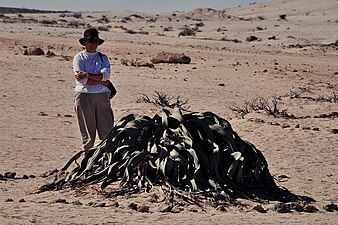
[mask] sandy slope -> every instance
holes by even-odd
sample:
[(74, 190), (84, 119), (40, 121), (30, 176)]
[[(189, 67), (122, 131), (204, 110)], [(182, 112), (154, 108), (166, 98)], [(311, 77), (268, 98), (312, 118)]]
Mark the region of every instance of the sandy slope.
[[(323, 208), (327, 203), (338, 203), (337, 145), (338, 139), (333, 130), (338, 129), (337, 116), (338, 109), (337, 102), (329, 102), (324, 100), (337, 100), (338, 45), (334, 44), (337, 40), (338, 4), (335, 0), (318, 1), (312, 0), (273, 0), (265, 3), (217, 11), (206, 9), (183, 13), (153, 15), (131, 12), (108, 12), (82, 13), (82, 18), (57, 14), (5, 14), (0, 19), (0, 65), (1, 69), (0, 98), (1, 105), (0, 116), (0, 174), (10, 171), (17, 173), (17, 177), (33, 175), (37, 178), (0, 180), (0, 224), (148, 224), (152, 223), (163, 224), (222, 224), (227, 223), (246, 224), (334, 224), (338, 222), (337, 212), (327, 212)], [(116, 120), (131, 113), (153, 115), (160, 110), (150, 104), (136, 102), (142, 93), (152, 97), (156, 90), (188, 101), (191, 111), (211, 111), (229, 120), (234, 130), (261, 150), (268, 161), (271, 173), (275, 176), (285, 175), (289, 178), (279, 184), (297, 194), (310, 196), (316, 199), (315, 205), (320, 211), (316, 213), (297, 213), (280, 214), (272, 210), (273, 203), (262, 205), (269, 212), (263, 215), (251, 209), (256, 203), (248, 202), (246, 208), (230, 207), (226, 213), (210, 207), (203, 209), (193, 205), (187, 206), (179, 213), (160, 213), (161, 202), (151, 203), (147, 193), (132, 196), (107, 199), (97, 193), (95, 185), (83, 193), (68, 190), (31, 194), (42, 185), (52, 180), (54, 176), (42, 177), (45, 172), (62, 167), (80, 148), (80, 139), (73, 107), (72, 55), (81, 50), (78, 40), (87, 24), (109, 28), (99, 34), (107, 41), (100, 49), (110, 57), (113, 70), (112, 79), (119, 90), (112, 102)], [(289, 114), (296, 115), (296, 119), (275, 118), (259, 111), (237, 118), (235, 112), (229, 107), (243, 107), (244, 103), (260, 97), (270, 100), (278, 96), (280, 110), (286, 109)], [(182, 52), (191, 57), (192, 61), (189, 65), (156, 64), (154, 69), (121, 65), (121, 59), (141, 59), (149, 62), (150, 58), (161, 51)], [(41, 48), (56, 53), (55, 57), (23, 56), (24, 46)], [(177, 36), (184, 26), (194, 27), (200, 22), (196, 36)], [(127, 208), (130, 203), (145, 204), (150, 207), (150, 213), (141, 213)], [(78, 200), (84, 205), (54, 203), (58, 199), (64, 199), (69, 203)], [(127, 34), (124, 29), (142, 32), (149, 34)], [(251, 35), (256, 36), (258, 41), (247, 42), (246, 38)], [(97, 207), (89, 202), (106, 203), (106, 207)], [(132, 14), (141, 15), (145, 18), (130, 17), (131, 21), (125, 19)], [(108, 23), (96, 22), (104, 17), (109, 19)], [(56, 24), (46, 25), (46, 21), (57, 21)], [(77, 23), (78, 28), (70, 26)], [(280, 19), (284, 13), (286, 18)], [(240, 42), (229, 41), (236, 39)]]

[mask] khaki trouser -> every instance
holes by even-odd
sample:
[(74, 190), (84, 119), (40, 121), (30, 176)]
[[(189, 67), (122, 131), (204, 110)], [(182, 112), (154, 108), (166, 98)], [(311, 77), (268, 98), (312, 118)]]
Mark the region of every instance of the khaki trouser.
[(93, 147), (95, 142), (96, 134), (97, 130), (100, 141), (105, 138), (113, 128), (114, 121), (114, 117), (110, 102), (109, 92), (101, 93), (82, 93), (76, 92), (75, 95), (75, 106), (74, 106), (78, 121), (79, 128), (81, 133), (82, 140), (83, 150), (87, 150)]

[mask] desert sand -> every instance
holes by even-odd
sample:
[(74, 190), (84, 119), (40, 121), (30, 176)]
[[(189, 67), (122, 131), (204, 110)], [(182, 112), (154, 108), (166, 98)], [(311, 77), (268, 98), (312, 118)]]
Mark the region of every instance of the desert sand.
[[(263, 3), (221, 10), (205, 9), (196, 9), (189, 12), (176, 12), (165, 14), (154, 14), (124, 11), (65, 13), (2, 13), (0, 19), (0, 65), (1, 69), (0, 96), (1, 107), (0, 114), (0, 174), (16, 172), (15, 178), (0, 178), (0, 224), (220, 224), (338, 224), (338, 211), (330, 212), (323, 208), (330, 203), (338, 204), (338, 138), (337, 134), (338, 56), (338, 2), (334, 0), (317, 1), (313, 0), (272, 0)], [(112, 102), (116, 122), (122, 117), (132, 113), (152, 116), (161, 111), (155, 105), (136, 101), (144, 94), (151, 97), (158, 91), (188, 101), (189, 110), (200, 112), (211, 111), (228, 120), (240, 137), (252, 143), (262, 151), (278, 184), (296, 194), (309, 196), (317, 200), (311, 204), (319, 210), (313, 213), (292, 211), (284, 214), (273, 210), (274, 202), (260, 203), (242, 200), (242, 206), (231, 206), (224, 211), (209, 206), (183, 205), (178, 213), (159, 211), (163, 203), (150, 201), (151, 193), (145, 193), (109, 198), (99, 193), (97, 185), (92, 185), (82, 191), (69, 189), (36, 193), (39, 187), (52, 181), (54, 177), (51, 171), (61, 168), (80, 148), (80, 136), (73, 107), (74, 81), (72, 69), (72, 57), (83, 48), (78, 41), (88, 26), (100, 28), (100, 37), (107, 41), (98, 49), (107, 54), (111, 60), (112, 72), (111, 77), (118, 91)], [(164, 52), (183, 53), (191, 58), (191, 64), (155, 64), (154, 68), (123, 65), (120, 60), (141, 60), (147, 62), (155, 55)], [(270, 115), (264, 110), (249, 110), (241, 116), (235, 109), (240, 109), (260, 98), (270, 102), (276, 99), (278, 112), (286, 112), (283, 117)], [(38, 48), (49, 54), (43, 56), (23, 55), (25, 48)], [(149, 212), (140, 212), (129, 208), (132, 203), (149, 206)], [(184, 27), (190, 29), (196, 33), (185, 37), (180, 33)], [(261, 205), (268, 213), (260, 213), (253, 209), (257, 205)]]

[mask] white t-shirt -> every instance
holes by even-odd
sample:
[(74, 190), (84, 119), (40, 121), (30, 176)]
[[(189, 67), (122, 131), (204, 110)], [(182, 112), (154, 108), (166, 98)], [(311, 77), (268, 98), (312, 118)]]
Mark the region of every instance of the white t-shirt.
[[(106, 81), (110, 79), (110, 65), (108, 57), (104, 54), (102, 54), (102, 60), (97, 51), (94, 53), (90, 53), (83, 51), (74, 56), (73, 61), (73, 68), (74, 72), (79, 71), (93, 73), (102, 73), (103, 77), (102, 81)], [(97, 93), (110, 92), (108, 88), (104, 85), (100, 84), (94, 85), (86, 85), (88, 78), (84, 78), (76, 82), (75, 91), (83, 93)]]

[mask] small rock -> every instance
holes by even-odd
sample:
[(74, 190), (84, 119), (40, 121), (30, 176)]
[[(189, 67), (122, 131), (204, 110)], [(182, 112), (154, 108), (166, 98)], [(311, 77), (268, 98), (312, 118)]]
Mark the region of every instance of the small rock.
[(338, 134), (338, 129), (331, 129), (331, 133), (336, 134)]
[(189, 209), (190, 213), (191, 212), (197, 213), (198, 211), (198, 209), (194, 208)]
[(106, 207), (106, 203), (104, 202), (100, 203), (95, 203), (91, 206), (94, 207)]
[(150, 61), (154, 64), (163, 63), (173, 63), (184, 64), (188, 64), (191, 62), (191, 58), (182, 53), (176, 53), (162, 52), (153, 57)]
[(138, 213), (139, 212), (141, 212), (148, 213), (149, 211), (149, 206), (143, 205), (137, 208)]
[(171, 212), (172, 208), (173, 210), (173, 205), (171, 204), (165, 204), (158, 210), (161, 212)]
[(7, 180), (1, 173), (0, 176), (0, 180), (5, 181)]
[(52, 204), (56, 203), (67, 204), (69, 203), (64, 199), (58, 199), (56, 200), (51, 202)]
[(5, 178), (14, 179), (16, 175), (16, 173), (14, 172), (5, 172), (4, 176)]
[(288, 124), (284, 124), (283, 123), (282, 128), (290, 128), (290, 125)]
[(28, 175), (24, 175), (20, 178), (23, 179), (29, 179), (29, 176)]
[(312, 205), (309, 205), (304, 207), (304, 212), (313, 213), (319, 211), (319, 209)]
[(298, 124), (294, 127), (296, 128), (300, 128), (300, 124)]
[(194, 29), (188, 28), (184, 28), (180, 33), (179, 31), (178, 37), (183, 36), (195, 36), (196, 32)]
[(25, 49), (23, 54), (26, 55), (43, 55), (45, 54), (43, 50), (40, 48), (29, 48)]
[(225, 206), (224, 205), (220, 205), (216, 207), (216, 210), (223, 212), (227, 212), (227, 210)]
[(120, 206), (118, 202), (116, 201), (115, 201), (109, 206), (112, 206), (118, 208)]
[(106, 205), (106, 203), (102, 202), (104, 203), (100, 203), (90, 202), (86, 205), (94, 207), (105, 207)]
[(71, 204), (76, 205), (84, 205), (78, 200), (71, 202)]
[(42, 112), (39, 112), (39, 115), (42, 116), (48, 116), (48, 114), (44, 112), (40, 111)]
[(288, 181), (289, 177), (290, 176), (284, 175), (278, 175), (277, 177), (277, 181), (280, 182), (284, 182)]
[(248, 119), (249, 121), (257, 123), (264, 123), (266, 122), (262, 119), (258, 118), (252, 118)]
[(51, 170), (44, 173), (39, 176), (45, 178), (46, 178), (46, 177), (60, 173), (59, 172), (59, 170), (57, 169), (53, 169), (55, 170)]
[(53, 52), (49, 50), (48, 50), (46, 54), (46, 57), (53, 57), (57, 55)]
[(251, 209), (261, 213), (267, 213), (267, 211), (260, 205), (257, 205)]
[(39, 201), (36, 203), (43, 204), (47, 204), (49, 202), (45, 201)]
[(128, 206), (128, 208), (135, 210), (137, 210), (138, 205), (135, 203), (130, 203)]
[(255, 36), (251, 35), (252, 36), (248, 36), (246, 39), (247, 42), (250, 42), (258, 40), (259, 39)]
[(332, 203), (330, 204), (329, 204), (325, 206), (324, 207), (325, 210), (330, 212), (337, 211), (338, 211), (338, 206), (336, 204)]
[(286, 20), (286, 14), (283, 14), (279, 15), (280, 19), (285, 20)]
[(153, 203), (157, 202), (159, 198), (156, 194), (154, 194), (149, 197), (149, 201)]
[(291, 212), (291, 208), (289, 204), (283, 203), (278, 203), (274, 206), (273, 210), (280, 213), (287, 213)]
[(171, 213), (181, 213), (179, 212), (183, 211), (183, 209), (179, 207), (173, 207), (173, 210), (172, 208)]
[(269, 122), (268, 124), (276, 126), (279, 126), (281, 124), (277, 122)]
[(11, 198), (9, 198), (4, 201), (6, 202), (13, 202), (15, 201)]
[(25, 199), (20, 199), (19, 202), (26, 202)]
[(291, 208), (296, 211), (299, 212), (303, 212), (304, 211), (304, 207), (299, 203), (291, 203)]

